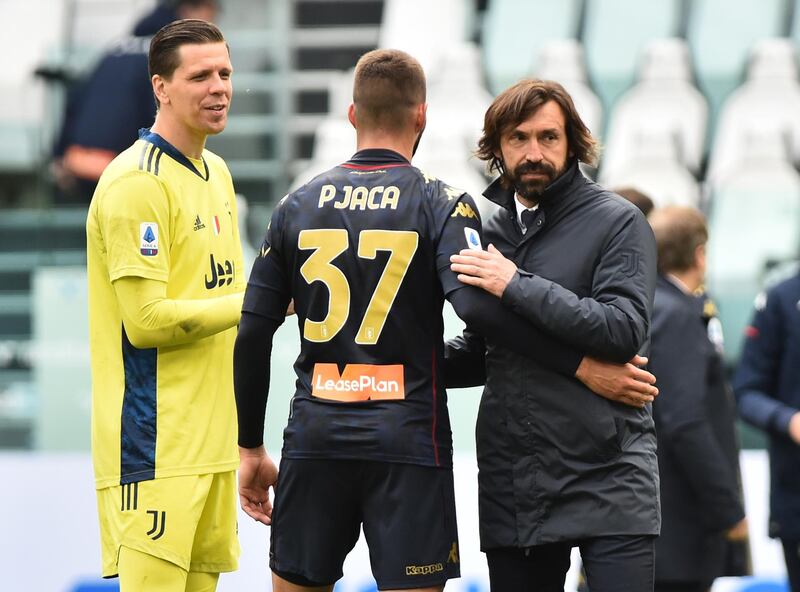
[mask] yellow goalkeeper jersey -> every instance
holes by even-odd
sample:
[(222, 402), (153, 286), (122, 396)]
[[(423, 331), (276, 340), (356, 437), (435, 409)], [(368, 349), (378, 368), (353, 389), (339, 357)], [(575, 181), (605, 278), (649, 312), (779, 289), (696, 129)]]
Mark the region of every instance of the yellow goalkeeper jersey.
[(157, 134), (143, 129), (138, 140), (105, 169), (91, 202), (87, 220), (87, 251), (92, 392), (92, 445), (96, 488), (165, 477), (226, 471), (238, 468), (237, 427), (232, 374), (232, 352), (236, 331), (235, 327), (192, 342), (145, 349), (134, 348), (125, 331), (112, 282), (124, 277), (137, 277), (166, 282), (168, 299), (206, 299), (243, 291), (245, 282), (232, 179), (223, 159), (205, 150), (201, 160), (190, 160)]

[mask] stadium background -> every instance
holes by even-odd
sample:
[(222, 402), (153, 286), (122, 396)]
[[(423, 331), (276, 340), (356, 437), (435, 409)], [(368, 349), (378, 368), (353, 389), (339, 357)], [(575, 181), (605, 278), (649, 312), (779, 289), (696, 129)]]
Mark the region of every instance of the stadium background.
[[(711, 230), (709, 287), (719, 306), (730, 367), (734, 368), (753, 299), (763, 286), (794, 271), (800, 238), (800, 92), (796, 56), (800, 33), (800, 0), (238, 0), (224, 0), (220, 24), (230, 43), (234, 68), (234, 100), (227, 130), (208, 145), (227, 160), (248, 212), (242, 222), (250, 248), (259, 241), (274, 202), (311, 174), (346, 158), (354, 148), (354, 135), (345, 118), (352, 66), (364, 51), (377, 47), (401, 47), (419, 58), (429, 77), (429, 125), (414, 163), (478, 196), (486, 182), (481, 165), (471, 155), (485, 109), (495, 93), (524, 75), (560, 80), (572, 94), (586, 122), (605, 147), (599, 169), (584, 170), (608, 186), (636, 185), (659, 203), (695, 203), (709, 215)], [(89, 455), (89, 392), (84, 240), (85, 206), (63, 207), (55, 201), (49, 151), (61, 124), (66, 86), (87, 72), (102, 50), (123, 36), (155, 0), (0, 0), (5, 68), (0, 87), (0, 315), (0, 589), (62, 592), (115, 589), (116, 583), (98, 581), (99, 551)], [(451, 391), (463, 578), (448, 585), (448, 591), (488, 591), (483, 558), (478, 552), (473, 426), (480, 390)], [(718, 581), (713, 590), (784, 590), (785, 586), (779, 546), (766, 538), (767, 470), (762, 436), (743, 427), (743, 469), (753, 549), (754, 578)], [(269, 449), (277, 454), (293, 382), (291, 367), (297, 348), (296, 327), (290, 320), (278, 332), (267, 424)], [(220, 590), (267, 589), (266, 530), (241, 517), (242, 570), (221, 579)], [(348, 562), (339, 592), (372, 590), (366, 551), (362, 542)], [(459, 331), (459, 322), (448, 309), (448, 335)]]

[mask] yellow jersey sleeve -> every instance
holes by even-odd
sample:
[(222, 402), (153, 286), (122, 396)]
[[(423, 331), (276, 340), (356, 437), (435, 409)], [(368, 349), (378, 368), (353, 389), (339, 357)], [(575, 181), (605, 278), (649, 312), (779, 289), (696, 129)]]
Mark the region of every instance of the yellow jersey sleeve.
[(124, 277), (113, 283), (126, 333), (132, 344), (138, 348), (146, 348), (170, 346), (193, 342), (218, 333), (238, 324), (242, 304), (243, 292), (210, 298), (193, 300), (187, 299), (180, 300), (167, 298), (167, 283), (136, 277)]
[(145, 171), (131, 171), (121, 176), (110, 184), (104, 192), (98, 210), (98, 221), (107, 251), (107, 262), (109, 278), (112, 282), (122, 277), (133, 276), (162, 281), (168, 281), (170, 269), (170, 251), (171, 238), (169, 198), (161, 182), (155, 177)]

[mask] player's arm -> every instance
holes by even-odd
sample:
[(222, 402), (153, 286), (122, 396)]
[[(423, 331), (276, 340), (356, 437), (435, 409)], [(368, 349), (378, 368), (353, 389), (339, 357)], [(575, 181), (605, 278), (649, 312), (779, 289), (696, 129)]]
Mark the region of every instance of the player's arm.
[(128, 276), (117, 279), (113, 284), (126, 335), (133, 346), (139, 348), (150, 348), (177, 345), (194, 341), (210, 336), (235, 326), (239, 319), (242, 304), (243, 292), (213, 298), (194, 300), (167, 298), (167, 282), (139, 277)]
[(467, 284), (481, 288), (499, 298), (505, 306), (534, 323), (539, 328), (592, 355), (623, 364), (636, 355), (647, 340), (651, 299), (655, 283), (655, 244), (651, 229), (642, 216), (636, 213), (621, 222), (611, 234), (598, 260), (593, 276), (591, 297), (581, 297), (553, 281), (520, 269), (495, 249), (473, 252), (465, 250), (453, 258), (453, 270), (460, 274), (459, 279)]
[(145, 171), (132, 171), (115, 180), (104, 192), (97, 208), (100, 227), (107, 253), (108, 273), (113, 286), (127, 336), (134, 347), (143, 348), (177, 345), (206, 337), (233, 327), (238, 321), (242, 298), (242, 292), (217, 297), (198, 299), (175, 299), (167, 297), (167, 284), (171, 271), (170, 251), (174, 230), (167, 191), (158, 178)]
[[(480, 219), (451, 215), (443, 225), (437, 253), (437, 266), (444, 293), (461, 319), (465, 321), (468, 327), (486, 340), (500, 345), (564, 375), (577, 378), (595, 393), (608, 399), (639, 407), (651, 401), (658, 391), (653, 385), (656, 377), (628, 362), (620, 364), (600, 361), (587, 357), (585, 352), (556, 338), (503, 305), (498, 298), (483, 290), (460, 282), (450, 263), (451, 256), (467, 244), (467, 233), (480, 232)], [(471, 197), (465, 195), (461, 197), (475, 210)], [(642, 358), (632, 358), (634, 362), (640, 363)]]
[(795, 442), (800, 443), (800, 411), (777, 398), (781, 365), (788, 337), (786, 327), (788, 321), (782, 311), (781, 295), (776, 289), (767, 294), (765, 304), (755, 311), (751, 324), (748, 329), (741, 356), (733, 382), (739, 413), (745, 421), (774, 435), (792, 438)]
[(279, 207), (275, 212), (259, 255), (255, 260), (245, 295), (237, 337), (235, 342), (233, 363), (235, 396), (237, 407), (240, 461), (239, 476), (239, 492), (241, 506), (248, 515), (265, 524), (270, 524), (272, 508), (268, 490), (277, 482), (277, 469), (264, 448), (264, 425), (270, 380), (270, 362), (274, 334), (283, 322), (290, 299), (290, 287), (280, 252), (280, 235), (281, 212)]
[(268, 455), (263, 443), (264, 438), (264, 423), (270, 380), (270, 360), (274, 335), (280, 325), (279, 321), (256, 314), (243, 311), (234, 348), (234, 387), (237, 409), (239, 435), (238, 439), (240, 456), (239, 483), (240, 502), (244, 511), (253, 518), (267, 525), (271, 524), (271, 505), (269, 497), (269, 489), (277, 480), (278, 469)]

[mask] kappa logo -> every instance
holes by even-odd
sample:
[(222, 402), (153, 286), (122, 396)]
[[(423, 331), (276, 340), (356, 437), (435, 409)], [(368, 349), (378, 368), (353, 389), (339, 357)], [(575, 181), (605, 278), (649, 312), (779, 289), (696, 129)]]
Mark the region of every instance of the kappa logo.
[(448, 197), (448, 202), (458, 198), (466, 192), (459, 189), (449, 186), (445, 186), (444, 189), (445, 192)]
[(205, 228), (205, 226), (202, 222), (199, 216), (200, 215), (197, 215), (193, 227), (194, 231), (198, 231)]
[(153, 222), (144, 222), (140, 224), (140, 235), (141, 239), (140, 250), (140, 254), (144, 256), (154, 256), (158, 254), (158, 224)]
[(404, 365), (347, 364), (340, 375), (337, 364), (333, 363), (315, 363), (312, 381), (312, 393), (314, 397), (345, 402), (351, 402), (371, 400), (392, 400), (405, 398), (404, 381)]
[(453, 541), (450, 551), (448, 555), (447, 563), (459, 563), (458, 545), (457, 541)]
[(436, 563), (434, 564), (424, 565), (420, 566), (414, 565), (409, 565), (405, 567), (407, 577), (408, 576), (428, 575), (444, 571), (444, 567), (442, 563)]
[(151, 529), (146, 533), (152, 540), (156, 540), (162, 537), (165, 531), (166, 521), (166, 511), (151, 510), (147, 510), (147, 514), (153, 514), (153, 523)]
[(211, 275), (205, 274), (205, 286), (208, 290), (225, 285), (230, 285), (233, 281), (235, 273), (234, 264), (229, 260), (224, 260), (224, 264), (216, 262), (213, 253), (210, 256), (210, 271)]
[(478, 219), (478, 217), (476, 213), (468, 203), (459, 202), (456, 207), (451, 216), (453, 218), (461, 216), (461, 217)]

